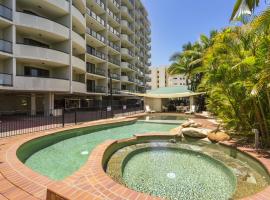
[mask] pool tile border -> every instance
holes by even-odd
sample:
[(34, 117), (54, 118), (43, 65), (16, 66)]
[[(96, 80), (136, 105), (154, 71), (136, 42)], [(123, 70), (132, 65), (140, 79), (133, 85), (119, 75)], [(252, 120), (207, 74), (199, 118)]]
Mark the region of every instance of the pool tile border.
[[(62, 200), (67, 199), (74, 199), (107, 200), (157, 200), (162, 198), (154, 197), (134, 191), (113, 181), (103, 170), (102, 161), (103, 156), (107, 148), (118, 141), (115, 140), (109, 140), (98, 146), (93, 150), (87, 162), (76, 172), (62, 181), (54, 181), (33, 171), (24, 165), (17, 157), (16, 152), (20, 145), (30, 140), (47, 135), (66, 130), (98, 125), (122, 122), (126, 122), (135, 120), (133, 117), (141, 116), (146, 114), (139, 114), (123, 118), (103, 120), (96, 121), (70, 127), (61, 128), (35, 133), (13, 137), (12, 138), (0, 139), (0, 200), (5, 199), (46, 199), (46, 195), (48, 199)], [(263, 164), (270, 174), (270, 159), (264, 157), (262, 153), (258, 153), (254, 149), (238, 148), (257, 159)], [(251, 197), (244, 198), (243, 200), (270, 200), (270, 186), (264, 190)], [(215, 128), (214, 124), (206, 119), (199, 118), (201, 119), (193, 118), (197, 122), (202, 123), (204, 127), (211, 128)], [(143, 137), (137, 134), (134, 138), (124, 139), (119, 141), (129, 141), (137, 137)], [(162, 134), (156, 133), (146, 134), (152, 136), (156, 135), (160, 136)], [(233, 142), (227, 142), (223, 145), (234, 145)]]

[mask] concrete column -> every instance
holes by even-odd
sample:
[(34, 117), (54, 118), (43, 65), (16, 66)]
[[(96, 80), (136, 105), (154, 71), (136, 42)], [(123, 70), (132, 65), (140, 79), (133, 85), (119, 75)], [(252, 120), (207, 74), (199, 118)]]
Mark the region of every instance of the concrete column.
[(32, 116), (36, 115), (36, 95), (35, 94), (31, 94), (31, 114)]
[(44, 97), (44, 111), (45, 115), (52, 115), (54, 111), (54, 93), (48, 92), (50, 93), (45, 94)]
[[(195, 103), (194, 96), (190, 96), (189, 98), (190, 104), (190, 110), (193, 108), (191, 107), (195, 105)], [(194, 111), (195, 113), (195, 110), (191, 110)]]

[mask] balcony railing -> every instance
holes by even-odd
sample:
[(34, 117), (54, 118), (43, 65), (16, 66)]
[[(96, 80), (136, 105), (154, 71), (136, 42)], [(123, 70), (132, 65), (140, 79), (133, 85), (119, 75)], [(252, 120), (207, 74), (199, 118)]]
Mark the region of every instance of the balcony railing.
[(117, 45), (110, 41), (108, 41), (108, 45), (117, 51), (120, 52), (120, 46)]
[(119, 10), (120, 6), (120, 5), (117, 0), (112, 0), (113, 3)]
[(105, 76), (106, 75), (106, 71), (102, 69), (96, 68), (97, 69), (90, 68), (88, 65), (87, 68), (87, 72), (93, 74), (100, 75), (101, 76)]
[(95, 0), (95, 1), (101, 8), (105, 9), (105, 4), (100, 0)]
[(3, 86), (12, 86), (13, 84), (13, 76), (12, 74), (4, 73), (0, 73), (0, 85)]
[(87, 27), (86, 29), (86, 33), (87, 33), (100, 41), (104, 43), (106, 42), (105, 36), (104, 38), (101, 34), (100, 34), (91, 29)]
[(0, 51), (8, 53), (12, 53), (12, 43), (8, 41), (0, 39)]
[(110, 75), (112, 79), (120, 80), (120, 75), (115, 73), (111, 73)]
[(115, 94), (120, 94), (120, 89), (116, 88), (112, 88), (112, 93)]
[(109, 62), (114, 64), (120, 66), (120, 60), (118, 60), (110, 56), (108, 56), (108, 60)]
[(87, 14), (97, 21), (99, 23), (104, 26), (105, 26), (105, 21), (99, 16), (95, 13), (89, 9), (87, 7)]
[(5, 6), (0, 4), (0, 16), (6, 19), (11, 20), (12, 20), (12, 10), (9, 8)]
[(94, 56), (104, 60), (106, 60), (106, 56), (107, 58), (106, 54), (103, 53), (95, 49), (88, 46), (87, 47), (87, 53)]
[(87, 92), (96, 93), (106, 93), (106, 88), (104, 86), (100, 86), (92, 87), (87, 86)]
[(107, 29), (114, 34), (119, 37), (120, 37), (120, 32), (119, 32), (108, 24), (107, 25)]
[(119, 23), (120, 23), (120, 18), (115, 15), (109, 8), (107, 8), (107, 12), (113, 19)]

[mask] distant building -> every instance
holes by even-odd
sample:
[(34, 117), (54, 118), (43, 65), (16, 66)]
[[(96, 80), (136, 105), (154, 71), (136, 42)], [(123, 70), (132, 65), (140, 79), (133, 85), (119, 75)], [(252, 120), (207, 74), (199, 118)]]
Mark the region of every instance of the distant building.
[(165, 87), (172, 87), (177, 86), (186, 85), (186, 78), (183, 74), (177, 75), (169, 75), (167, 72), (167, 70), (169, 66), (160, 66), (158, 67), (151, 67), (151, 82), (148, 82), (148, 83), (151, 87), (151, 89), (153, 89)]

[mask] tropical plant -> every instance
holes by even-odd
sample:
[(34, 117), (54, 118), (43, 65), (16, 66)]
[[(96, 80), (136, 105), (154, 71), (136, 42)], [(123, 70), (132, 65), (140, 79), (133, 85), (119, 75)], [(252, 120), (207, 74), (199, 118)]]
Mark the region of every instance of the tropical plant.
[(264, 146), (269, 146), (270, 142), (270, 75), (270, 43), (269, 28), (265, 28), (261, 31), (254, 30), (253, 22), (239, 27), (234, 27), (226, 28), (210, 37), (202, 36), (198, 42), (192, 43), (188, 43), (182, 51), (173, 56), (174, 62), (169, 69), (169, 73), (185, 73), (191, 81), (189, 83), (194, 90), (207, 92), (207, 109), (213, 113), (224, 122), (227, 128), (235, 131), (244, 133), (249, 132), (253, 129), (258, 129), (260, 134), (261, 142)]

